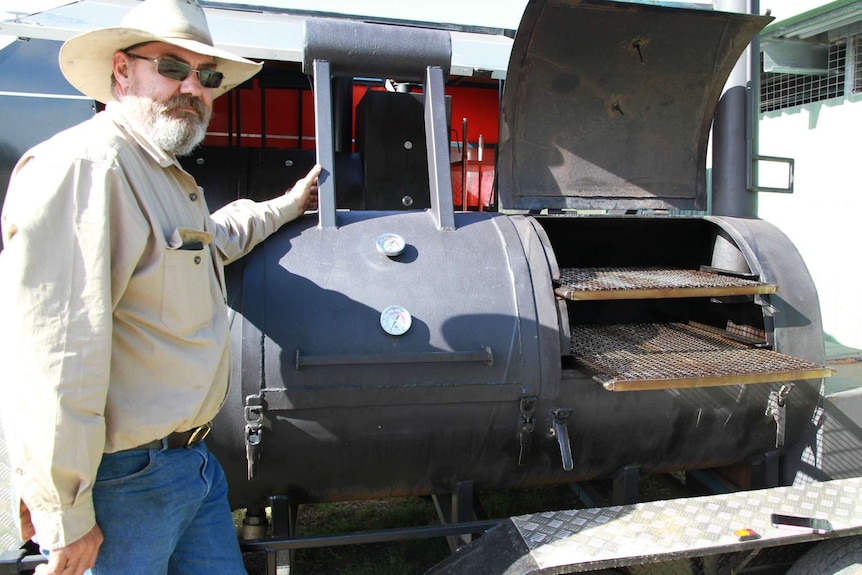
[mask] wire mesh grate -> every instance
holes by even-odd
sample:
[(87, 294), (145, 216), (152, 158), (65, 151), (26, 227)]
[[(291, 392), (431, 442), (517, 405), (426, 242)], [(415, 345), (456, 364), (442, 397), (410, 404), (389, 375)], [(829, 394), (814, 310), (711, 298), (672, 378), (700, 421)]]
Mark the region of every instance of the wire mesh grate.
[(591, 291), (645, 289), (706, 288), (739, 287), (748, 286), (752, 287), (765, 285), (759, 282), (742, 278), (696, 270), (653, 267), (621, 267), (605, 268), (590, 267), (586, 268), (565, 268), (560, 270), (560, 284), (573, 289)]
[(771, 350), (751, 347), (718, 334), (685, 324), (638, 323), (606, 325), (577, 325), (571, 327), (572, 352), (576, 360), (596, 374), (596, 378), (609, 389), (624, 390), (632, 384), (631, 389), (650, 389), (755, 383), (822, 377), (829, 374), (829, 370), (816, 363), (778, 353)]
[(830, 44), (827, 73), (823, 75), (815, 74), (796, 74), (761, 72), (760, 101), (760, 112), (767, 112), (841, 96), (844, 96), (845, 84), (846, 42)]
[(741, 296), (774, 293), (779, 287), (728, 274), (711, 271), (660, 267), (615, 267), (611, 268), (565, 268), (560, 270), (560, 279), (555, 290), (557, 296), (570, 300), (606, 300)]
[(853, 92), (858, 93), (862, 92), (862, 34), (858, 34), (853, 36), (852, 40), (854, 60), (853, 73)]
[(767, 112), (837, 97), (842, 97), (850, 93), (862, 93), (862, 22), (855, 22), (828, 31), (806, 41), (829, 43), (827, 74), (793, 74), (764, 72), (761, 63), (760, 88), (760, 112)]

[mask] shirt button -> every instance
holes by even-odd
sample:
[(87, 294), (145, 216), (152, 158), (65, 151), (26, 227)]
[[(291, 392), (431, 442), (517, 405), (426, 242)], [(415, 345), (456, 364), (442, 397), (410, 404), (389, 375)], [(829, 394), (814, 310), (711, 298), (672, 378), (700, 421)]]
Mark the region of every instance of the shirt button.
[(200, 264), (201, 262), (201, 257), (199, 256), (195, 256), (194, 259), (194, 263), (196, 264)]
[(189, 196), (190, 200), (193, 202), (197, 201), (198, 197), (198, 194), (193, 192), (194, 193), (190, 193)]

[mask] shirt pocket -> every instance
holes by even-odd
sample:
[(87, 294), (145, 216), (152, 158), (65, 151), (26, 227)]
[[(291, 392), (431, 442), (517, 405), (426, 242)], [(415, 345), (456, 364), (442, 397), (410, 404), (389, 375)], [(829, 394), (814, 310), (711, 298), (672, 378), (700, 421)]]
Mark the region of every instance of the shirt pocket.
[(171, 331), (178, 334), (189, 334), (211, 323), (214, 314), (213, 285), (215, 278), (210, 250), (212, 235), (206, 232), (182, 228), (175, 231), (168, 244), (165, 255), (164, 275), (161, 316), (162, 323)]

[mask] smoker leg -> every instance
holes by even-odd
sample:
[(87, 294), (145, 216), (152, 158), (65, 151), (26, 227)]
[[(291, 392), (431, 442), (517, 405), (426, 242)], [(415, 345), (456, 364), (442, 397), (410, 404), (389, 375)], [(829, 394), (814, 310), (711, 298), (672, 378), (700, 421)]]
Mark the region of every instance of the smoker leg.
[[(268, 533), (268, 524), (265, 509), (261, 507), (248, 507), (241, 528), (240, 540), (248, 540), (261, 539), (267, 537)], [(265, 554), (265, 575), (275, 575), (275, 567), (276, 563), (274, 550)]]
[[(457, 483), (455, 493), (449, 494), (432, 495), (435, 507), (442, 523), (447, 524), (471, 521), (474, 517), (474, 484), (472, 480)], [(472, 534), (464, 534), (456, 536), (447, 536), (447, 542), (453, 554), (461, 547), (472, 541)]]
[(692, 490), (698, 489), (705, 493), (716, 494), (729, 493), (740, 490), (740, 487), (721, 474), (713, 470), (689, 470), (685, 472), (685, 485)]
[[(271, 496), (270, 500), (272, 520), (272, 537), (290, 537), (295, 536), (298, 511), (298, 504), (294, 503), (288, 496)], [(275, 575), (290, 575), (292, 566), (295, 562), (295, 550), (282, 550), (275, 552)], [(269, 553), (266, 561), (270, 561)]]
[(640, 477), (639, 466), (632, 465), (624, 467), (617, 475), (614, 479), (612, 501), (614, 505), (623, 505), (636, 503), (639, 495), (639, 481)]
[(242, 526), (241, 537), (244, 540), (249, 540), (265, 538), (267, 535), (268, 526), (264, 508), (257, 507), (246, 509), (246, 514), (243, 520)]
[(763, 459), (751, 464), (751, 483), (752, 488), (763, 488), (778, 487), (780, 484), (780, 477), (779, 468), (780, 454), (776, 451), (766, 453)]

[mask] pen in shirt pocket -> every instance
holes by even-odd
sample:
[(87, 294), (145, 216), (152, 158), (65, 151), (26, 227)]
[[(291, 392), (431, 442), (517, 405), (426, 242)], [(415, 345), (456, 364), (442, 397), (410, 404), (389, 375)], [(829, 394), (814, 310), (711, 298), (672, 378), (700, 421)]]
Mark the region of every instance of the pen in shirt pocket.
[(169, 243), (169, 247), (176, 250), (201, 250), (212, 242), (213, 236), (209, 233), (204, 231), (187, 228), (177, 228), (172, 235)]

